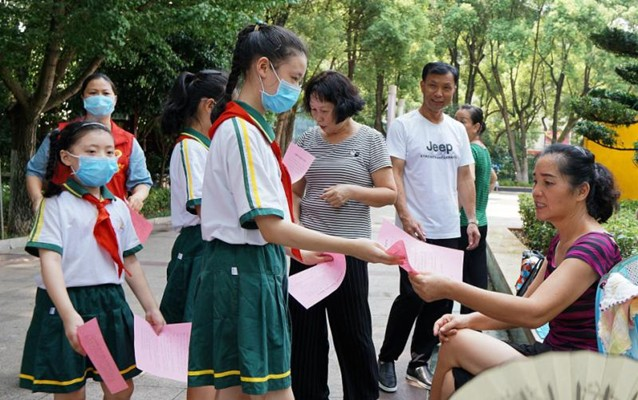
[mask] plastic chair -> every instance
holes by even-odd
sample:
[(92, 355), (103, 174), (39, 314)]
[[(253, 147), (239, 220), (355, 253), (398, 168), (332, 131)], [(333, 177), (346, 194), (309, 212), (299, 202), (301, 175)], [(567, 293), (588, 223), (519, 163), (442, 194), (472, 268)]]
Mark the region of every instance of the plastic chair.
[[(599, 306), (604, 294), (605, 286), (609, 277), (613, 273), (619, 273), (632, 283), (638, 286), (638, 255), (635, 255), (620, 262), (615, 266), (605, 275), (600, 280), (597, 288), (595, 314), (597, 337), (598, 349), (600, 353), (607, 354), (599, 334), (599, 322), (601, 314)], [(632, 343), (631, 347), (624, 355), (632, 358), (638, 360), (638, 314), (634, 319), (634, 324), (633, 328), (630, 328), (629, 336)]]

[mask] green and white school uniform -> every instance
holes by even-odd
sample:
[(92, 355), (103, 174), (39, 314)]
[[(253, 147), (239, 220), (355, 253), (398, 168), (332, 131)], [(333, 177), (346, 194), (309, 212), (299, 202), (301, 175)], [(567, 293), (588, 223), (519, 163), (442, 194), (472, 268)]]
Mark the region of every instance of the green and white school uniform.
[(167, 271), (167, 282), (160, 306), (161, 311), (167, 323), (178, 323), (192, 320), (194, 289), (196, 281), (200, 271), (201, 257), (204, 247), (201, 231), (200, 219), (195, 210), (195, 206), (201, 205), (203, 175), (210, 141), (208, 137), (193, 129), (187, 128), (181, 135), (179, 141), (173, 149), (170, 165), (171, 199), (171, 219), (173, 228), (181, 231), (172, 248), (171, 257)]
[[(207, 242), (196, 295), (190, 346), (188, 386), (214, 385), (218, 389), (241, 385), (243, 393), (258, 395), (290, 387), (290, 331), (287, 313), (287, 277), (284, 247), (266, 242), (257, 228), (255, 217), (269, 215), (290, 220), (286, 196), (280, 178), (281, 170), (270, 146), (276, 136), (261, 114), (246, 104), (237, 102), (250, 116), (249, 120), (235, 116), (221, 123), (212, 140), (206, 165), (202, 198), (202, 236)], [(265, 135), (256, 127), (260, 125)]]
[[(39, 249), (47, 249), (58, 253), (62, 256), (61, 263), (65, 284), (74, 308), (85, 321), (96, 317), (107, 345), (124, 379), (130, 379), (140, 373), (135, 364), (133, 341), (133, 315), (126, 301), (122, 287), (124, 277), (118, 275), (117, 267), (109, 254), (95, 240), (93, 232), (97, 215), (97, 207), (80, 197), (88, 191), (73, 180), (69, 180), (65, 185), (66, 190), (57, 196), (43, 199), (25, 249), (32, 255), (39, 255)], [(87, 379), (102, 380), (88, 357), (83, 356), (73, 350), (65, 334), (62, 321), (46, 290), (42, 277), (39, 273), (35, 278), (38, 286), (33, 316), (26, 338), (20, 375), (20, 386), (36, 392), (65, 393), (76, 391), (83, 387)], [(116, 198), (103, 186), (102, 197), (113, 201), (106, 206), (116, 235), (120, 254), (123, 258), (139, 251), (142, 247), (133, 228), (128, 208), (123, 201)]]

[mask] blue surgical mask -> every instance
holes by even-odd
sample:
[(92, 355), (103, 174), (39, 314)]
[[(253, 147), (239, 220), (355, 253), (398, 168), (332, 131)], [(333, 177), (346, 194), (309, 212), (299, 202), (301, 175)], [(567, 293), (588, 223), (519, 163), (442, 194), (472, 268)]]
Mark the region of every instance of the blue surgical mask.
[(100, 157), (78, 156), (68, 153), (71, 156), (79, 159), (78, 169), (73, 171), (74, 174), (83, 185), (87, 187), (100, 187), (106, 185), (112, 178), (119, 169), (116, 157)]
[(291, 109), (297, 101), (301, 92), (301, 87), (280, 79), (271, 62), (271, 67), (276, 76), (279, 81), (279, 85), (276, 93), (271, 95), (265, 92), (261, 78), (260, 81), (262, 87), (261, 96), (262, 103), (265, 109), (277, 113), (282, 113)]
[(113, 97), (101, 95), (95, 95), (84, 98), (84, 107), (87, 112), (92, 115), (96, 117), (104, 117), (109, 116), (113, 113), (115, 105), (115, 101)]

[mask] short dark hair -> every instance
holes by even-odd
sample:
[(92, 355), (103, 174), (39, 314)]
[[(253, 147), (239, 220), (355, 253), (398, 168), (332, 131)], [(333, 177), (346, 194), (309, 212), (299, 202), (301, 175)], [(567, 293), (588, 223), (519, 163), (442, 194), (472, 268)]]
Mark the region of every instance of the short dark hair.
[(337, 124), (356, 114), (363, 109), (365, 102), (359, 94), (357, 87), (353, 84), (349, 78), (337, 71), (324, 71), (311, 78), (306, 85), (303, 103), (306, 112), (310, 112), (310, 98), (315, 95), (318, 100), (332, 103), (335, 107), (334, 111)]
[(445, 75), (449, 73), (453, 74), (455, 86), (458, 85), (459, 73), (457, 69), (451, 65), (443, 62), (438, 61), (436, 62), (432, 62), (425, 64), (422, 73), (422, 80), (425, 82), (427, 75), (431, 74), (438, 75)]

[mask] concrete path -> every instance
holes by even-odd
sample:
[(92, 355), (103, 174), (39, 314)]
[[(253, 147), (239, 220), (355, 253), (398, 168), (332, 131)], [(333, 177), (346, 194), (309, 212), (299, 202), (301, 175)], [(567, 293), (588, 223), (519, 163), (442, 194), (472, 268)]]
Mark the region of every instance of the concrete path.
[[(37, 259), (29, 256), (23, 251), (23, 241), (17, 240), (0, 242), (0, 400), (35, 399), (49, 399), (53, 396), (42, 394), (33, 394), (17, 387), (21, 356), (26, 332), (31, 316), (34, 300), (35, 286), (32, 278), (39, 267)], [(489, 228), (488, 241), (500, 265), (511, 263), (512, 267), (518, 268), (522, 246), (513, 241), (508, 228), (521, 226), (517, 210), (517, 193), (491, 193), (488, 210)], [(388, 313), (392, 302), (398, 293), (398, 268), (372, 264), (370, 268), (370, 302), (373, 320), (373, 334), (377, 352), (382, 342)], [(159, 302), (165, 282), (165, 268), (170, 256), (170, 250), (176, 236), (173, 232), (156, 230), (139, 256), (152, 289)], [(135, 379), (136, 390), (132, 398), (154, 400), (185, 399), (185, 384), (147, 375), (143, 375)], [(427, 400), (427, 391), (410, 386), (404, 380), (409, 355), (406, 350), (396, 364), (399, 385), (398, 391), (392, 395), (381, 392), (380, 400)], [(331, 352), (329, 381), (332, 400), (343, 399), (338, 363), (335, 354)], [(375, 237), (383, 218), (394, 220), (394, 210), (391, 206), (373, 211), (373, 230)], [(101, 399), (101, 391), (96, 383), (90, 382), (87, 386), (87, 399)], [(141, 314), (141, 308), (128, 289), (127, 294), (134, 312)], [(507, 242), (507, 246), (500, 246)]]

